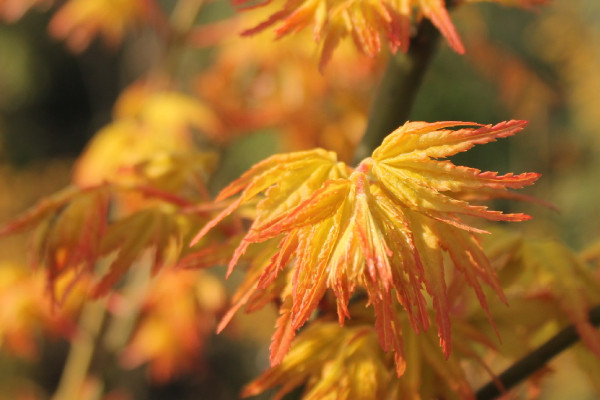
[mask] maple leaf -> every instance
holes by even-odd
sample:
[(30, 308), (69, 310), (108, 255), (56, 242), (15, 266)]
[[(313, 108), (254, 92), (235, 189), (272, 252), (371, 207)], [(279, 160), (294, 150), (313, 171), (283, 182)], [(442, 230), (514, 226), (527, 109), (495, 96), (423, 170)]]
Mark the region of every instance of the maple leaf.
[[(45, 268), (50, 288), (54, 291), (58, 277), (66, 274), (72, 277), (72, 285), (84, 276), (103, 275), (96, 266), (97, 262), (110, 256), (114, 256), (108, 271), (92, 289), (94, 296), (105, 295), (134, 264), (150, 251), (154, 251), (153, 272), (158, 271), (165, 264), (174, 265), (180, 262), (183, 267), (206, 267), (208, 261), (223, 260), (223, 250), (206, 240), (201, 249), (188, 247), (190, 232), (196, 231), (214, 210), (183, 214), (183, 209), (195, 206), (198, 200), (208, 200), (208, 193), (205, 184), (207, 173), (215, 163), (215, 155), (194, 150), (191, 128), (201, 129), (206, 120), (202, 105), (189, 97), (173, 91), (159, 91), (144, 85), (133, 85), (120, 97), (115, 110), (116, 120), (100, 131), (90, 143), (75, 167), (74, 181), (77, 186), (71, 186), (45, 199), (0, 229), (0, 236), (36, 228), (32, 240), (32, 264)], [(200, 262), (199, 257), (210, 255)]]
[[(463, 191), (500, 192), (532, 184), (540, 175), (533, 173), (500, 175), (455, 165), (443, 158), (485, 143), (514, 134), (526, 125), (524, 121), (509, 121), (492, 126), (458, 122), (409, 122), (389, 135), (377, 149), (354, 170), (337, 162), (331, 154), (318, 150), (274, 156), (256, 165), (220, 193), (216, 200), (223, 200), (240, 192), (238, 198), (199, 232), (196, 241), (233, 211), (262, 192), (265, 196), (257, 204), (256, 218), (235, 252), (229, 266), (229, 273), (250, 244), (280, 238), (278, 248), (255, 285), (256, 289), (267, 287), (287, 265), (293, 264), (289, 279), (291, 289), (289, 310), (282, 312), (294, 332), (307, 321), (328, 288), (336, 295), (339, 322), (350, 316), (348, 305), (350, 297), (359, 289), (365, 289), (376, 314), (375, 324), (382, 349), (395, 351), (398, 375), (404, 371), (402, 336), (395, 306), (398, 301), (404, 308), (415, 331), (426, 330), (429, 325), (425, 290), (433, 301), (441, 346), (446, 356), (450, 355), (450, 322), (443, 254), (447, 253), (456, 269), (474, 290), (483, 308), (488, 310), (481, 284), (489, 285), (503, 299), (502, 292), (496, 276), (475, 235), (484, 231), (467, 225), (459, 216), (475, 216), (491, 220), (520, 221), (530, 217), (523, 214), (504, 214), (454, 198)], [(457, 126), (471, 126), (455, 130), (446, 129)], [(281, 357), (274, 357), (271, 362), (276, 363)]]
[(101, 242), (100, 255), (108, 255), (116, 251), (116, 258), (111, 264), (108, 272), (97, 285), (94, 290), (94, 296), (100, 296), (105, 295), (130, 267), (137, 260), (148, 250), (154, 250), (154, 258), (152, 264), (153, 274), (161, 269), (165, 263), (175, 264), (183, 246), (182, 242), (186, 227), (185, 223), (180, 216), (166, 210), (162, 210), (157, 207), (141, 210), (117, 221), (108, 226)]
[[(336, 0), (332, 1), (316, 0), (295, 0), (286, 2), (263, 22), (254, 27), (243, 32), (244, 35), (250, 35), (277, 24), (275, 31), (278, 38), (301, 30), (312, 24), (314, 40), (322, 43), (320, 67), (325, 67), (339, 41), (345, 37), (351, 37), (356, 47), (362, 52), (372, 57), (381, 51), (381, 37), (385, 36), (393, 53), (400, 49), (405, 53), (409, 48), (411, 21), (415, 10), (421, 15), (431, 20), (446, 38), (451, 46), (459, 53), (464, 53), (464, 47), (450, 19), (443, 0), (406, 0), (398, 2), (386, 0), (352, 0), (348, 1)], [(236, 5), (245, 5), (248, 0), (237, 0)], [(273, 3), (270, 1), (263, 4)]]
[(68, 45), (73, 51), (80, 52), (86, 48), (95, 36), (101, 36), (110, 45), (115, 47), (120, 44), (128, 29), (149, 19), (151, 11), (152, 2), (140, 0), (70, 0), (55, 13), (49, 25), (50, 33), (57, 38), (66, 40)]
[(284, 359), (282, 363), (269, 370), (260, 377), (247, 385), (242, 392), (242, 397), (253, 396), (278, 385), (283, 385), (274, 395), (274, 399), (282, 399), (285, 394), (304, 383), (308, 383), (303, 398), (307, 399), (328, 398), (333, 395), (333, 398), (346, 399), (383, 399), (389, 391), (392, 382), (389, 365), (390, 361), (378, 346), (376, 336), (369, 325), (353, 327), (342, 327), (332, 322), (316, 321), (297, 337), (290, 351)]
[[(252, 35), (273, 26), (277, 38), (312, 27), (313, 40), (321, 45), (320, 69), (324, 68), (338, 44), (345, 38), (350, 37), (357, 49), (372, 58), (380, 52), (382, 45), (386, 40), (393, 54), (399, 49), (405, 53), (409, 47), (413, 22), (426, 18), (438, 29), (452, 48), (459, 54), (465, 54), (465, 48), (450, 17), (446, 0), (278, 0), (269, 0), (256, 4), (248, 0), (235, 0), (234, 4), (245, 10), (264, 7), (270, 15), (261, 22), (241, 33), (245, 35)], [(505, 5), (528, 8), (547, 3), (547, 0), (467, 0), (467, 2), (492, 1)]]
[[(108, 182), (118, 183), (123, 185), (139, 183), (140, 171), (155, 181), (161, 180), (160, 187), (172, 189), (179, 183), (191, 178), (182, 176), (184, 171), (200, 170), (209, 171), (216, 158), (207, 153), (201, 153), (196, 150), (192, 130), (197, 130), (211, 136), (218, 135), (220, 123), (212, 113), (201, 103), (195, 99), (182, 93), (170, 90), (160, 90), (147, 83), (139, 82), (126, 89), (120, 96), (114, 108), (114, 121), (100, 130), (90, 142), (76, 163), (73, 181), (80, 186), (90, 186)], [(205, 179), (203, 175), (195, 179), (197, 184)]]
[(189, 140), (191, 127), (209, 136), (214, 140), (219, 140), (221, 122), (214, 112), (197, 98), (171, 88), (167, 78), (154, 78), (150, 80), (141, 80), (128, 87), (119, 97), (114, 107), (114, 118), (118, 120), (127, 119), (135, 119), (164, 141), (171, 140), (168, 136), (173, 136), (175, 140), (181, 140), (181, 136)]
[[(212, 240), (203, 242), (201, 249), (185, 246), (191, 235), (207, 220), (203, 215), (181, 213), (181, 208), (191, 205), (176, 196), (146, 187), (124, 188), (114, 185), (104, 184), (99, 186), (83, 188), (69, 187), (45, 199), (0, 229), (0, 236), (33, 230), (30, 241), (31, 264), (45, 270), (54, 301), (57, 281), (64, 276), (72, 282), (66, 286), (70, 288), (85, 276), (101, 276), (100, 281), (89, 287), (94, 296), (105, 295), (135, 263), (143, 258), (149, 250), (153, 251), (152, 267), (154, 274), (165, 265), (176, 265), (181, 261), (183, 267), (207, 267), (207, 259), (200, 262), (194, 259), (207, 254), (212, 261), (224, 259), (224, 249), (213, 246)], [(111, 255), (115, 255), (106, 274), (97, 267), (97, 262)], [(61, 290), (61, 301), (69, 294), (70, 290)]]
[(46, 295), (45, 280), (42, 273), (33, 273), (26, 268), (11, 264), (1, 263), (0, 268), (0, 349), (9, 351), (23, 358), (32, 359), (38, 355), (36, 340), (37, 333), (58, 334), (64, 337), (71, 337), (76, 331), (74, 320), (76, 313), (80, 309), (82, 293), (59, 310), (54, 308), (51, 300)]
[(371, 323), (373, 317), (359, 312), (366, 305), (362, 302), (351, 305), (358, 319), (346, 327), (326, 319), (316, 319), (294, 339), (289, 351), (280, 364), (273, 366), (256, 379), (245, 386), (242, 392), (243, 397), (251, 396), (279, 386), (273, 398), (280, 399), (299, 386), (305, 386), (301, 398), (308, 399), (332, 398), (339, 399), (423, 399), (438, 398), (475, 399), (466, 371), (471, 364), (483, 367), (489, 374), (494, 376), (478, 354), (478, 349), (494, 347), (471, 325), (464, 320), (454, 326), (457, 334), (457, 351), (447, 360), (437, 347), (435, 333), (418, 334), (410, 329), (410, 324), (404, 317), (400, 318), (401, 329), (405, 332), (407, 344), (407, 371), (402, 377), (396, 377), (394, 371), (394, 360), (391, 354), (383, 351), (379, 345), (377, 334)]
[[(339, 46), (326, 71), (321, 72), (314, 68), (315, 55), (312, 43), (302, 34), (291, 36), (282, 41), (273, 41), (271, 35), (261, 34), (252, 38), (253, 45), (249, 47), (248, 38), (234, 37), (219, 46), (214, 64), (197, 76), (194, 86), (200, 97), (210, 104), (225, 126), (225, 136), (219, 136), (220, 140), (233, 138), (259, 129), (276, 128), (285, 151), (295, 151), (319, 147), (323, 147), (336, 152), (340, 160), (350, 160), (366, 125), (370, 95), (384, 66), (383, 58), (366, 59), (356, 52), (350, 44)], [(234, 20), (236, 30), (248, 25), (249, 15), (242, 13)], [(265, 90), (267, 82), (270, 90)]]
[(21, 18), (28, 10), (34, 7), (44, 8), (48, 8), (53, 2), (53, 0), (0, 0), (0, 18), (7, 22), (15, 22)]
[(35, 206), (4, 226), (0, 231), (0, 235), (12, 234), (36, 228), (35, 233), (32, 237), (30, 257), (34, 266), (44, 266), (51, 289), (55, 287), (54, 283), (62, 276), (66, 274), (72, 274), (73, 284), (83, 276), (93, 272), (95, 263), (100, 253), (100, 243), (107, 226), (110, 194), (108, 187), (102, 186), (93, 188), (81, 189), (73, 187), (69, 187), (46, 199), (42, 200)]
[(187, 271), (171, 269), (162, 271), (158, 279), (153, 280), (145, 292), (141, 307), (141, 313), (132, 337), (119, 356), (121, 364), (127, 368), (135, 368), (145, 363), (149, 363), (149, 373), (155, 381), (165, 383), (176, 375), (196, 367), (206, 347), (207, 342), (214, 330), (217, 316), (225, 304), (225, 292), (221, 282), (204, 271)]
[[(537, 308), (547, 310), (539, 313), (547, 320), (563, 321), (565, 318), (574, 324), (584, 344), (600, 358), (600, 335), (589, 321), (588, 313), (594, 305), (600, 303), (600, 284), (591, 271), (568, 247), (556, 240), (533, 238), (526, 238), (518, 234), (495, 229), (493, 234), (500, 239), (498, 243), (486, 243), (487, 252), (496, 260), (498, 271), (511, 302), (528, 302), (538, 303)], [(528, 313), (511, 313), (510, 320), (522, 320), (528, 331), (539, 329)]]
[[(322, 185), (325, 181), (346, 175), (347, 167), (337, 161), (335, 154), (321, 149), (309, 150), (311, 151), (298, 152), (272, 156), (255, 165), (238, 179), (223, 189), (217, 197), (216, 201), (223, 200), (241, 191), (238, 199), (227, 207), (206, 225), (191, 242), (196, 244), (204, 235), (241, 205), (247, 202), (268, 189), (268, 196), (258, 202), (256, 206), (256, 217), (250, 230), (257, 226), (272, 222), (274, 218), (280, 217), (299, 204), (304, 198)], [(245, 250), (247, 246), (243, 246), (236, 250), (235, 257), (230, 263), (229, 274), (237, 260)]]

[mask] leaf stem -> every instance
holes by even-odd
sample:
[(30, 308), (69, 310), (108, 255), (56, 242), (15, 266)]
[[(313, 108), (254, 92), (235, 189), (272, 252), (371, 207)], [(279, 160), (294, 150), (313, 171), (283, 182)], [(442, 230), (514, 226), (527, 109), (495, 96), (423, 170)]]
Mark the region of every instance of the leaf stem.
[[(571, 325), (559, 332), (545, 343), (518, 361), (498, 376), (498, 380), (504, 388), (504, 391), (498, 387), (494, 381), (490, 381), (476, 392), (476, 400), (490, 400), (497, 397), (527, 378), (547, 363), (554, 357), (574, 344), (578, 341), (580, 337), (573, 325)], [(589, 320), (592, 325), (596, 326), (600, 326), (600, 304), (589, 311)]]
[(80, 399), (80, 391), (82, 390), (94, 352), (96, 341), (100, 332), (105, 315), (106, 305), (106, 300), (87, 303), (82, 311), (76, 338), (72, 342), (71, 347), (65, 364), (59, 385), (53, 397), (53, 400), (75, 400)]
[(365, 133), (355, 152), (354, 164), (358, 164), (363, 159), (369, 156), (376, 147), (380, 145), (384, 138), (401, 125), (408, 120), (409, 114), (425, 73), (430, 63), (440, 36), (439, 31), (427, 20), (423, 20), (418, 27), (417, 35), (412, 39), (409, 51), (405, 54), (399, 53), (390, 57), (379, 88), (375, 96), (371, 109)]

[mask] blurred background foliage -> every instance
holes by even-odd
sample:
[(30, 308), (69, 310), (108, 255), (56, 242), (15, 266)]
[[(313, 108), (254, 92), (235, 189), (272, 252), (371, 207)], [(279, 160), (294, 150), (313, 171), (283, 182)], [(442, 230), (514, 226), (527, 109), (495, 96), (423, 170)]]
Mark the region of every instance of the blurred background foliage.
[[(530, 221), (511, 228), (560, 238), (579, 251), (600, 237), (600, 111), (600, 3), (596, 0), (555, 0), (533, 12), (483, 3), (465, 4), (451, 14), (468, 52), (463, 58), (442, 42), (412, 110), (411, 120), (459, 120), (492, 123), (508, 119), (525, 119), (531, 123), (524, 133), (498, 143), (478, 147), (457, 157), (463, 164), (494, 171), (538, 171), (544, 176), (528, 193), (555, 205), (559, 211), (533, 204), (514, 206), (535, 217)], [(155, 64), (163, 50), (153, 31), (140, 30), (127, 37), (121, 48), (113, 49), (96, 40), (82, 53), (74, 54), (48, 35), (49, 14), (35, 9), (15, 23), (0, 23), (0, 221), (5, 221), (69, 182), (72, 163), (94, 133), (111, 120), (111, 110), (119, 93)], [(208, 368), (165, 386), (146, 387), (138, 383), (143, 375), (141, 367), (121, 377), (113, 371), (106, 372), (108, 383), (136, 385), (136, 399), (186, 398), (235, 399), (240, 387), (265, 368), (273, 316), (268, 311), (251, 317), (241, 316), (233, 332), (211, 339), (206, 355)], [(65, 356), (66, 344), (59, 340), (39, 344), (42, 350), (36, 361), (24, 362), (7, 355), (0, 358), (0, 394), (2, 399), (28, 375), (31, 399), (40, 391), (53, 392)], [(223, 146), (220, 165), (209, 186), (214, 193), (258, 160), (290, 146), (278, 135), (276, 127), (259, 127)], [(216, 51), (204, 45), (196, 49), (180, 49), (179, 62), (173, 70), (180, 82), (193, 82), (211, 73)], [(572, 371), (548, 381), (544, 399), (592, 398), (585, 379)], [(0, 251), (5, 262), (24, 263), (27, 249), (22, 236), (0, 241)], [(228, 2), (209, 3), (200, 17), (205, 21), (219, 21), (233, 12)], [(313, 74), (310, 79), (330, 79), (336, 72), (331, 64), (322, 75)], [(336, 142), (336, 130), (320, 139), (323, 146)], [(359, 132), (364, 120), (348, 125)], [(569, 355), (560, 357), (556, 362), (569, 364)], [(236, 275), (227, 284), (234, 288)], [(114, 399), (128, 398), (114, 392)], [(286, 47), (286, 38), (276, 43)], [(162, 2), (167, 9), (172, 3)]]

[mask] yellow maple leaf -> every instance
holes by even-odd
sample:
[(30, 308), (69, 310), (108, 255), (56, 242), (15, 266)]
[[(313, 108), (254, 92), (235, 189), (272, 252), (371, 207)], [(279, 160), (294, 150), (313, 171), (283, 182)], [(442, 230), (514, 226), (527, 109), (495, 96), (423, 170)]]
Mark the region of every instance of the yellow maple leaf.
[[(600, 284), (590, 268), (563, 244), (555, 240), (524, 237), (518, 234), (500, 230), (494, 230), (494, 235), (499, 239), (497, 243), (486, 242), (486, 251), (495, 262), (499, 275), (510, 301), (546, 304), (546, 313), (540, 313), (546, 321), (552, 320), (564, 323), (568, 321), (574, 324), (584, 344), (600, 358), (600, 335), (595, 327), (590, 323), (588, 314), (592, 307), (600, 302)], [(536, 336), (530, 332), (539, 329), (541, 324), (534, 321), (529, 313), (516, 312), (507, 317), (512, 321), (522, 321), (531, 337)]]
[[(165, 265), (179, 264), (183, 267), (204, 267), (223, 258), (223, 247), (208, 245), (206, 240), (198, 247), (186, 247), (191, 232), (196, 232), (214, 210), (204, 210), (193, 214), (182, 211), (209, 197), (204, 181), (215, 160), (214, 154), (199, 152), (194, 144), (192, 129), (209, 130), (213, 121), (205, 108), (191, 97), (171, 90), (161, 90), (153, 85), (135, 84), (121, 95), (115, 109), (116, 120), (101, 130), (90, 143), (76, 165), (73, 185), (45, 199), (0, 228), (0, 236), (35, 228), (30, 254), (33, 264), (45, 268), (50, 289), (55, 290), (57, 279), (67, 274), (74, 283), (84, 276), (102, 276), (91, 291), (97, 296), (106, 294), (138, 260), (150, 251), (154, 252), (153, 271), (157, 271)], [(97, 262), (114, 255), (107, 273), (96, 267)]]
[[(383, 351), (379, 345), (375, 328), (367, 321), (373, 317), (363, 314), (350, 324), (342, 326), (326, 319), (316, 319), (295, 338), (288, 353), (278, 365), (273, 366), (245, 387), (242, 392), (243, 397), (255, 395), (272, 388), (279, 387), (273, 398), (280, 399), (297, 387), (304, 386), (301, 399), (429, 399), (438, 398), (461, 399), (474, 399), (475, 395), (467, 378), (467, 372), (470, 364), (483, 367), (491, 376), (492, 373), (479, 356), (476, 349), (482, 346), (490, 348), (488, 341), (464, 321), (457, 325), (457, 351), (447, 360), (437, 347), (435, 335), (430, 332), (418, 334), (410, 330), (410, 325), (406, 318), (401, 318), (401, 324), (407, 340), (407, 368), (404, 376), (396, 377), (394, 371), (394, 360), (391, 354)], [(360, 311), (364, 304), (357, 303), (352, 306), (353, 311)]]
[[(505, 214), (455, 198), (463, 192), (481, 191), (486, 195), (532, 184), (540, 175), (533, 173), (499, 175), (453, 164), (446, 160), (437, 160), (514, 133), (526, 126), (524, 121), (509, 121), (492, 126), (458, 122), (409, 122), (389, 135), (371, 157), (364, 160), (354, 169), (337, 162), (333, 155), (322, 150), (276, 155), (256, 165), (220, 193), (216, 200), (223, 200), (241, 192), (235, 200), (199, 232), (196, 241), (237, 208), (263, 192), (264, 197), (257, 203), (256, 218), (234, 254), (229, 266), (230, 272), (250, 244), (279, 238), (279, 246), (256, 284), (256, 291), (268, 287), (286, 266), (293, 265), (289, 278), (290, 294), (284, 297), (284, 308), (280, 313), (288, 327), (281, 326), (276, 335), (289, 328), (293, 333), (307, 321), (328, 289), (336, 295), (339, 323), (350, 317), (348, 306), (350, 297), (359, 289), (365, 290), (376, 315), (375, 323), (381, 346), (396, 353), (399, 375), (404, 370), (402, 337), (395, 305), (400, 302), (416, 332), (429, 327), (426, 292), (433, 302), (441, 345), (447, 357), (450, 352), (450, 329), (449, 308), (442, 253), (447, 253), (457, 271), (463, 275), (487, 311), (487, 306), (481, 283), (488, 285), (503, 299), (501, 288), (475, 234), (483, 231), (466, 224), (459, 216), (474, 216), (492, 220), (517, 221), (529, 219), (525, 214)], [(470, 126), (457, 130), (446, 129), (457, 126)], [(273, 364), (282, 358), (272, 357)]]
[(179, 193), (186, 183), (194, 185), (202, 190), (206, 172), (215, 164), (215, 156), (205, 152), (198, 152), (194, 142), (194, 130), (211, 136), (218, 135), (220, 124), (216, 116), (197, 99), (177, 91), (158, 88), (160, 81), (155, 85), (145, 82), (139, 82), (126, 89), (120, 96), (115, 105), (113, 113), (115, 120), (100, 130), (89, 143), (77, 162), (74, 173), (74, 182), (80, 186), (91, 186), (109, 182), (124, 185), (149, 184), (166, 192)]
[(282, 363), (272, 368), (244, 388), (241, 397), (253, 396), (278, 385), (283, 385), (273, 397), (280, 400), (287, 393), (304, 383), (308, 383), (303, 399), (386, 399), (393, 384), (393, 376), (390, 372), (390, 358), (386, 356), (378, 346), (376, 335), (371, 326), (342, 327), (332, 322), (316, 321), (299, 335)]
[(197, 98), (170, 88), (168, 79), (155, 78), (151, 80), (141, 80), (128, 87), (119, 97), (114, 107), (114, 119), (119, 120), (134, 119), (158, 135), (165, 137), (169, 134), (178, 137), (188, 137), (192, 128), (205, 134), (214, 140), (218, 140), (221, 127), (221, 122), (214, 112)]

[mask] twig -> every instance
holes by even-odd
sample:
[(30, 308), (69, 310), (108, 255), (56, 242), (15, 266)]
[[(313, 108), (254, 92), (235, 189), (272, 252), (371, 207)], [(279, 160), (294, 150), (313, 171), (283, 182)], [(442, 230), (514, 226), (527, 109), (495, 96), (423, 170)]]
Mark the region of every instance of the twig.
[[(505, 391), (513, 387), (527, 378), (550, 361), (554, 357), (576, 343), (580, 338), (574, 326), (571, 325), (558, 333), (544, 344), (521, 359), (503, 372), (497, 379), (502, 383)], [(504, 393), (492, 380), (476, 392), (476, 400), (490, 400), (495, 398)], [(598, 305), (589, 312), (589, 320), (592, 325), (596, 326), (600, 325), (600, 305)]]
[(87, 303), (82, 311), (77, 336), (72, 342), (70, 350), (64, 367), (59, 385), (53, 397), (53, 400), (76, 400), (81, 398), (80, 393), (82, 390), (88, 374), (88, 370), (93, 356), (96, 342), (105, 316), (106, 306), (106, 300), (101, 300)]

